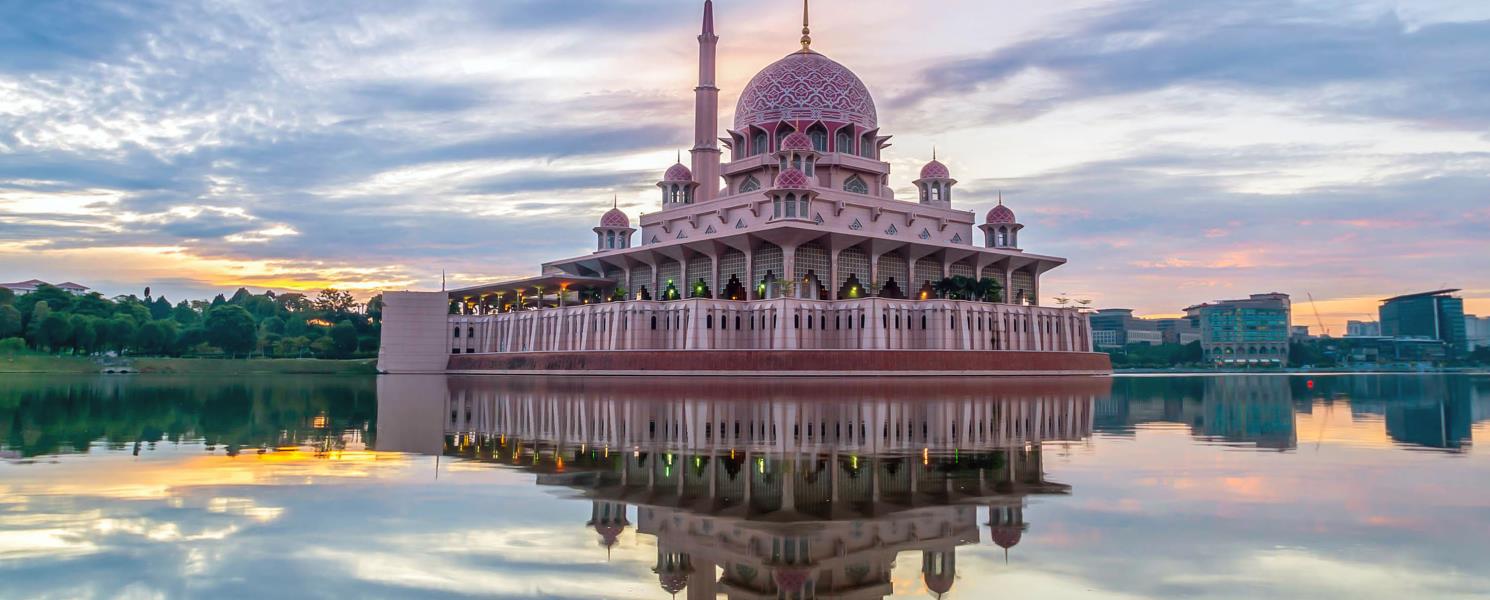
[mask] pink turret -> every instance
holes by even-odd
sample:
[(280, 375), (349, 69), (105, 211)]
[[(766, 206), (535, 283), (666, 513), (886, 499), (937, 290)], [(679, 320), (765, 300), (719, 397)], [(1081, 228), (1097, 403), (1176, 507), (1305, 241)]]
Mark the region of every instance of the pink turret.
[(716, 197), (720, 188), (721, 154), (717, 140), (717, 126), (719, 110), (719, 91), (715, 84), (716, 78), (716, 57), (718, 38), (714, 30), (712, 0), (705, 0), (702, 31), (698, 38), (700, 47), (699, 56), (699, 85), (695, 88), (696, 102), (695, 144), (691, 151), (692, 171), (700, 185), (698, 191), (698, 201), (709, 201)]

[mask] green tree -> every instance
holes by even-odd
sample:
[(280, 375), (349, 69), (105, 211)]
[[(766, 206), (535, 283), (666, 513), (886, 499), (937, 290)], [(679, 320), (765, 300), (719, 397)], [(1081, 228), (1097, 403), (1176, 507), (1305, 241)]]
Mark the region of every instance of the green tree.
[(204, 323), (208, 343), (218, 347), (231, 355), (246, 354), (252, 351), (257, 345), (257, 327), (251, 314), (241, 306), (229, 305), (216, 308), (209, 312)]
[(297, 293), (287, 293), (276, 296), (275, 301), (285, 312), (302, 312), (311, 308), (311, 304), (305, 295)]
[(26, 337), (31, 347), (40, 349), (46, 347), (42, 330), (42, 324), (52, 313), (49, 302), (45, 301), (40, 301), (31, 306), (30, 317), (26, 325)]
[(366, 309), (367, 316), (377, 322), (381, 322), (384, 305), (383, 294), (378, 294), (369, 299)]
[(8, 288), (0, 288), (0, 305), (10, 305), (14, 303), (15, 295), (13, 291)]
[(159, 320), (172, 318), (173, 313), (173, 305), (167, 300), (165, 296), (161, 296), (149, 305), (150, 314), (151, 320)]
[(286, 324), (284, 320), (277, 316), (270, 316), (259, 323), (260, 330), (267, 334), (282, 335), (286, 332)]
[(101, 294), (94, 292), (77, 298), (75, 303), (68, 311), (74, 314), (103, 318), (108, 318), (114, 313), (115, 307), (113, 302), (105, 298)]
[(240, 287), (228, 301), (229, 303), (234, 304), (243, 305), (249, 298), (253, 297), (253, 294), (245, 288)]
[(71, 325), (68, 315), (54, 312), (45, 316), (38, 326), (40, 331), (36, 344), (52, 352), (59, 352), (66, 347), (71, 335)]
[(188, 302), (183, 300), (175, 306), (172, 310), (171, 318), (175, 320), (179, 325), (186, 326), (196, 325), (200, 321), (201, 315)]
[(93, 325), (94, 317), (80, 314), (73, 314), (70, 319), (71, 340), (69, 345), (73, 348), (75, 354), (91, 354), (96, 350), (97, 332)]
[(328, 287), (320, 292), (314, 302), (314, 309), (333, 315), (350, 313), (356, 303), (354, 297), (349, 292), (341, 291)]
[(330, 334), (333, 344), (333, 351), (340, 356), (349, 356), (357, 350), (358, 344), (358, 334), (355, 325), (349, 320), (343, 320), (331, 328)]
[(112, 348), (121, 354), (125, 353), (130, 347), (136, 336), (138, 326), (136, 321), (131, 317), (123, 315), (117, 315), (107, 322), (108, 339)]
[(23, 317), (19, 310), (8, 304), (0, 305), (0, 338), (6, 338), (19, 335), (23, 332)]
[(19, 297), (15, 301), (16, 308), (24, 314), (28, 314), (33, 311), (36, 304), (45, 302), (51, 311), (67, 312), (73, 304), (75, 297), (70, 293), (47, 284), (42, 284), (37, 287), (35, 291)]
[(178, 336), (178, 325), (172, 320), (161, 319), (148, 322), (140, 327), (136, 335), (134, 346), (137, 352), (152, 355), (164, 355), (171, 354), (175, 346)]

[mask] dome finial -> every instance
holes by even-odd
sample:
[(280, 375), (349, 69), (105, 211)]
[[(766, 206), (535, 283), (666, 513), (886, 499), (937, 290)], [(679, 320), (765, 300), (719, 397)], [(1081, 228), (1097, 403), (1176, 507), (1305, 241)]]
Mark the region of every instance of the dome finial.
[(998, 189), (998, 205), (1002, 207), (1002, 191)]
[(809, 19), (809, 0), (803, 0), (803, 25), (801, 42), (802, 46), (802, 51), (806, 52), (810, 50), (811, 41)]
[(937, 148), (935, 144), (933, 147), (933, 160), (937, 160)]
[(613, 195), (613, 208), (618, 208), (618, 194), (614, 194), (616, 195)]

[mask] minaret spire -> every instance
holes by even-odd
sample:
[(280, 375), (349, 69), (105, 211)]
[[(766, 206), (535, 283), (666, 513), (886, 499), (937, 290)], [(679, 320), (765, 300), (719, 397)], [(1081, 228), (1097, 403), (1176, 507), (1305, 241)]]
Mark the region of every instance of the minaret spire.
[(810, 32), (809, 9), (809, 0), (803, 0), (803, 25), (801, 43), (803, 52), (810, 51), (811, 39)]
[(691, 166), (695, 181), (699, 184), (696, 194), (697, 201), (709, 201), (716, 197), (720, 188), (721, 154), (718, 146), (719, 92), (715, 82), (718, 35), (715, 35), (713, 0), (705, 0), (701, 33), (698, 37), (699, 45), (699, 81), (695, 91), (695, 141), (691, 152)]

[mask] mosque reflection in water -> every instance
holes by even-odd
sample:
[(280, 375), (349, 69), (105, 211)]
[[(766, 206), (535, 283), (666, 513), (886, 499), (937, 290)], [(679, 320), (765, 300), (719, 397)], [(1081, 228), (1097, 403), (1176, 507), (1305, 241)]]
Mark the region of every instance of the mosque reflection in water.
[[(414, 378), (384, 380), (380, 385), (380, 449), (430, 451), (421, 440), (439, 439), (442, 455), (517, 466), (535, 473), (539, 484), (560, 487), (592, 502), (590, 526), (607, 552), (629, 526), (657, 540), (655, 572), (664, 591), (692, 598), (877, 598), (892, 594), (891, 571), (898, 553), (921, 552), (924, 585), (933, 595), (949, 592), (957, 575), (957, 547), (979, 543), (985, 526), (991, 542), (1007, 550), (1017, 545), (1030, 526), (1026, 510), (1033, 496), (1070, 493), (1069, 486), (1047, 480), (1041, 458), (1043, 442), (1080, 440), (1091, 434), (1093, 402), (1109, 393), (1110, 379), (1004, 382), (997, 385), (918, 380), (851, 382), (818, 379), (783, 382), (683, 380)], [(418, 419), (430, 392), (443, 393), (446, 405), (438, 425), (424, 418), (422, 431), (403, 418)], [(446, 390), (418, 390), (434, 381)]]

